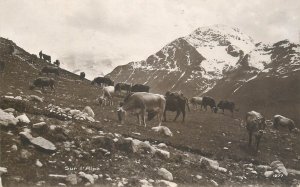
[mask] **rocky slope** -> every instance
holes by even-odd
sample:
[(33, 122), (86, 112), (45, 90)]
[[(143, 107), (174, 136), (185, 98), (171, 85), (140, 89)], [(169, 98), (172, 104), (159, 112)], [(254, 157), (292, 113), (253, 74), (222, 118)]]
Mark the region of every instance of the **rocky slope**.
[[(60, 76), (48, 75), (56, 81), (55, 91), (46, 88), (45, 93), (38, 89), (34, 90), (28, 90), (28, 83), (38, 77), (41, 68), (49, 64), (28, 53), (11, 41), (0, 38), (0, 60), (5, 62), (5, 68), (0, 80), (0, 179), (4, 186), (136, 186), (243, 186), (247, 185), (264, 186), (276, 185), (281, 186), (288, 186), (300, 184), (300, 155), (299, 134), (290, 133), (286, 131), (277, 131), (268, 126), (262, 140), (261, 149), (257, 154), (247, 146), (247, 134), (244, 124), (241, 119), (202, 111), (193, 111), (188, 113), (184, 124), (169, 121), (162, 124), (172, 132), (173, 136), (167, 136), (152, 129), (158, 124), (156, 120), (147, 122), (147, 127), (137, 125), (135, 116), (129, 116), (124, 126), (117, 121), (116, 109), (122, 98), (114, 98), (114, 106), (99, 106), (96, 101), (102, 91), (87, 80), (81, 81), (78, 76), (60, 68)], [(15, 49), (12, 55), (8, 53), (9, 45), (13, 45)], [(167, 119), (174, 118), (174, 114), (167, 113)], [(198, 54), (191, 48), (190, 53)], [(187, 43), (184, 48), (190, 48)]]

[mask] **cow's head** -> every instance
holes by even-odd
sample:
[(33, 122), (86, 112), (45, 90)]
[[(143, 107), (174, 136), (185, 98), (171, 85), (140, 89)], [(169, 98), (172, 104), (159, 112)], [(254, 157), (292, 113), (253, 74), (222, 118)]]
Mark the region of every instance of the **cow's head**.
[(216, 113), (218, 112), (218, 107), (213, 107), (213, 112)]
[(118, 107), (117, 111), (118, 119), (121, 123), (122, 124), (124, 124), (126, 112), (122, 107)]

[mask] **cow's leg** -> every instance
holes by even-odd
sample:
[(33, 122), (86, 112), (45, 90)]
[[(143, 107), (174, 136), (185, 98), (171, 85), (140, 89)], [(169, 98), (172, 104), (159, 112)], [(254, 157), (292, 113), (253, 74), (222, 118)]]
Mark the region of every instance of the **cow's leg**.
[(224, 108), (223, 110), (222, 108), (223, 114), (225, 114)]
[(183, 116), (182, 121), (183, 123), (185, 119), (185, 110), (183, 110), (182, 112)]
[(163, 119), (163, 115), (162, 111), (160, 111), (157, 113), (159, 124), (160, 127)]
[(262, 135), (258, 134), (256, 135), (255, 136), (256, 150), (257, 152), (258, 150), (259, 145), (261, 137), (261, 136)]
[(248, 145), (250, 148), (252, 141), (252, 132), (250, 130), (249, 135), (249, 140)]
[(177, 111), (176, 115), (173, 121), (176, 121), (181, 112), (182, 111), (178, 110)]
[(138, 124), (141, 125), (141, 121), (140, 114), (137, 114), (137, 116)]
[(166, 122), (166, 110), (164, 110), (163, 115), (163, 121)]
[(146, 111), (144, 108), (141, 113), (142, 117), (142, 121), (145, 127), (146, 127), (146, 121), (145, 123), (146, 119)]

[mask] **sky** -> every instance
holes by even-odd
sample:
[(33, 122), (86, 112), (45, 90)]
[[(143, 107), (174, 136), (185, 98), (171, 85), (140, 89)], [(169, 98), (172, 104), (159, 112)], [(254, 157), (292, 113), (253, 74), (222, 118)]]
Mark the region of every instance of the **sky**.
[(145, 59), (175, 39), (189, 34), (199, 27), (217, 24), (223, 24), (239, 28), (242, 32), (250, 36), (256, 41), (270, 43), (285, 39), (299, 43), (300, 38), (300, 0), (294, 0), (167, 0), (60, 0), (0, 0), (0, 36), (10, 39), (29, 52), (37, 54), (41, 49), (45, 53), (51, 55), (53, 60), (60, 59), (63, 67), (69, 70), (78, 72), (84, 70), (88, 70), (91, 76), (102, 75), (110, 72), (118, 65)]

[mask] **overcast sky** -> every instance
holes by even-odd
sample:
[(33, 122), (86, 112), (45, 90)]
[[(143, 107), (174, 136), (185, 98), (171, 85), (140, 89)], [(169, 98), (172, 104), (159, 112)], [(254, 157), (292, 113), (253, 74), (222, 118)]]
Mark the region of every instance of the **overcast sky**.
[(95, 67), (97, 71), (103, 67), (103, 72), (108, 74), (116, 65), (145, 59), (150, 55), (161, 49), (166, 44), (179, 37), (188, 35), (198, 27), (219, 24), (223, 24), (236, 27), (253, 38), (255, 41), (274, 42), (284, 39), (288, 39), (294, 42), (299, 42), (300, 20), (300, 0), (174, 0), (48, 0), (0, 0), (0, 36), (11, 39), (26, 50), (36, 54), (42, 49), (44, 53), (51, 55), (53, 59), (63, 59), (64, 66), (72, 70), (81, 68), (81, 63)]

